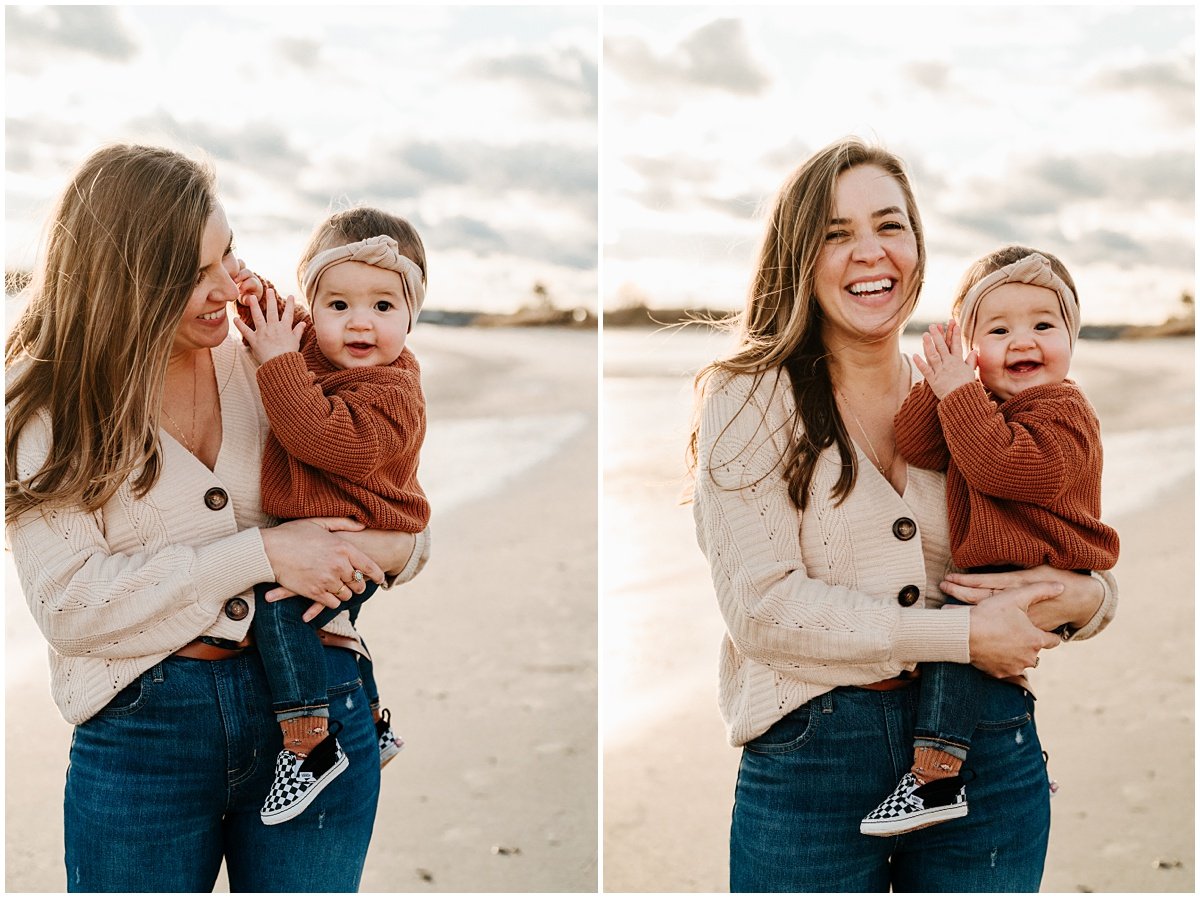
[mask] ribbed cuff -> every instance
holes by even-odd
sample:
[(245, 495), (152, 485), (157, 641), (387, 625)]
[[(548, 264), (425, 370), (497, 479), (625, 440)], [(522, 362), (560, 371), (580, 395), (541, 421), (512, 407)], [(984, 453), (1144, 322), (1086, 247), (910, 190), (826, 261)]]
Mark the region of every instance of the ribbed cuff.
[(900, 662), (944, 661), (958, 663), (969, 663), (969, 606), (948, 606), (939, 610), (929, 609), (910, 609), (901, 612), (893, 641), (893, 657)]

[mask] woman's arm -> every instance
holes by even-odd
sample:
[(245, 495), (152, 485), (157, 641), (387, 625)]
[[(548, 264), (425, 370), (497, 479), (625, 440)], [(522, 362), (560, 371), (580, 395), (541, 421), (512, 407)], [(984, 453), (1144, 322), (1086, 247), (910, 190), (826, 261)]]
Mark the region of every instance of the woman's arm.
[[(382, 571), (382, 576), (375, 579), (387, 588), (409, 582), (422, 570), (429, 557), (431, 548), (431, 535), (428, 527), (418, 534), (374, 529), (364, 529), (338, 532), (338, 537), (354, 546), (372, 558)], [(309, 610), (314, 615), (324, 608), (337, 608), (342, 604), (343, 598), (328, 595), (319, 601), (315, 600)], [(269, 602), (303, 594), (281, 586), (268, 592), (265, 597)], [(354, 592), (361, 592), (364, 587), (356, 588)]]
[[(710, 564), (712, 580), (731, 641), (742, 655), (775, 669), (833, 685), (875, 682), (921, 660), (968, 661), (968, 616), (965, 609), (947, 611), (901, 607), (893, 597), (890, 601), (812, 576), (801, 552), (800, 514), (789, 496), (781, 460), (793, 431), (786, 376), (770, 372), (754, 387), (752, 375), (717, 376), (706, 385), (700, 411), (694, 507), (698, 541)], [(830, 522), (831, 556), (852, 551), (854, 521)], [(924, 566), (918, 542), (904, 545), (915, 577)]]
[(1086, 575), (1042, 565), (1031, 569), (991, 574), (975, 574), (957, 573), (948, 574), (941, 587), (944, 592), (967, 603), (978, 604), (1009, 588), (1040, 584), (1044, 586), (1062, 585), (1062, 593), (1030, 608), (1030, 618), (1041, 629), (1048, 632), (1061, 631), (1065, 639), (1087, 639), (1104, 629), (1114, 617), (1119, 596), (1116, 580), (1111, 571), (1099, 571)]

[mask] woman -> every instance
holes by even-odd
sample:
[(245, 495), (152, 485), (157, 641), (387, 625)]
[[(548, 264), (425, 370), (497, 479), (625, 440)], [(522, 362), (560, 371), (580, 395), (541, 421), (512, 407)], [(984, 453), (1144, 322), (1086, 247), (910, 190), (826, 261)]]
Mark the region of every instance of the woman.
[(341, 741), (350, 758), (350, 770), (323, 792), (313, 811), (285, 826), (267, 827), (258, 818), (280, 744), (260, 659), (248, 640), (254, 584), (277, 580), (279, 596), (297, 594), (333, 608), (365, 588), (364, 577), (401, 583), (416, 575), (428, 553), (428, 537), (363, 530), (347, 519), (309, 519), (272, 526), (259, 507), (259, 469), (267, 428), (250, 357), (229, 331), (225, 305), (237, 297), (232, 235), (209, 171), (177, 153), (159, 148), (113, 146), (94, 153), (73, 177), (55, 212), (26, 308), (7, 343), (6, 529), (26, 599), (50, 646), (53, 697), (74, 731), (65, 796), (65, 856), (69, 891), (211, 891), (223, 859), (233, 891), (355, 891), (373, 826), (379, 781), (375, 728), (358, 680), (355, 652), (363, 647), (343, 617), (322, 630), (329, 670), (329, 695), (344, 704)]
[[(1102, 629), (1115, 610), (1115, 584), (1107, 574), (1090, 577), (1046, 568), (1003, 575), (945, 575), (950, 565), (943, 475), (908, 466), (896, 452), (892, 419), (915, 379), (898, 339), (919, 295), (925, 260), (922, 229), (913, 194), (900, 160), (884, 151), (849, 139), (814, 154), (784, 185), (770, 219), (741, 326), (739, 351), (701, 371), (699, 415), (691, 449), (697, 466), (694, 514), (727, 628), (720, 665), (720, 699), (732, 744), (743, 746), (731, 831), (730, 887), (735, 891), (1037, 891), (1049, 831), (1048, 782), (1023, 673), (1061, 639), (1053, 631), (1066, 624), (1082, 639)], [(991, 676), (985, 712), (972, 755), (971, 815), (958, 821), (887, 840), (860, 835), (859, 823), (910, 764), (915, 690), (909, 688), (923, 661), (970, 662)], [(977, 605), (940, 608), (946, 593)]]

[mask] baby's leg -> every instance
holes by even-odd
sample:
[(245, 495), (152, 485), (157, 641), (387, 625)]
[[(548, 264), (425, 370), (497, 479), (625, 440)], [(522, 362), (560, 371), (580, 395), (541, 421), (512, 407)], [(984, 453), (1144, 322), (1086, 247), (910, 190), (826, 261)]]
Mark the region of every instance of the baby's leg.
[[(971, 744), (971, 738), (980, 718), (984, 674), (970, 664), (931, 663), (921, 665), (920, 696), (914, 730), (914, 763), (911, 771), (919, 782), (923, 783), (959, 775)], [(947, 604), (963, 604), (948, 597)]]
[(325, 651), (312, 627), (301, 618), (311, 603), (307, 598), (297, 597), (269, 603), (263, 597), (276, 584), (261, 584), (255, 587), (255, 612), (253, 630), (256, 646), (263, 660), (272, 698), (272, 709), (282, 729), (285, 748), (304, 758), (328, 733), (329, 704), (326, 692)]

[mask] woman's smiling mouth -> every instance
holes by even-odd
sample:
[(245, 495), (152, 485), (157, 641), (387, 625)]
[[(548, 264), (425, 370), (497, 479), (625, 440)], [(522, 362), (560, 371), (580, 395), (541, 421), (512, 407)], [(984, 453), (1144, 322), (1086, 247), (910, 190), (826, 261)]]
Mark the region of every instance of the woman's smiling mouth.
[(867, 281), (861, 281), (850, 285), (846, 288), (852, 295), (869, 298), (881, 296), (891, 291), (895, 285), (895, 279), (888, 277)]

